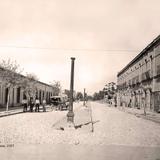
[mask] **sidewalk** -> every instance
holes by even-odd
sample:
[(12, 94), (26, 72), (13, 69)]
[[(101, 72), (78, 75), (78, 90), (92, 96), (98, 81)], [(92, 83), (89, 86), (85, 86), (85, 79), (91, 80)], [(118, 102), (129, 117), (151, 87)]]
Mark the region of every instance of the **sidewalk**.
[(0, 111), (0, 118), (3, 117), (12, 115), (16, 114), (23, 113), (23, 107), (21, 106), (19, 107), (10, 107), (8, 111), (6, 111), (6, 108), (1, 108)]
[(118, 106), (117, 108), (121, 111), (123, 111), (136, 116), (136, 117), (141, 118), (155, 122), (160, 124), (160, 113), (153, 112), (149, 111), (146, 111), (146, 117), (144, 114), (144, 110), (142, 109), (138, 109), (134, 108), (124, 107)]
[[(0, 118), (3, 117), (17, 114), (24, 113), (23, 111), (23, 107), (21, 106), (17, 107), (9, 107), (9, 109), (7, 112), (5, 106), (4, 108), (0, 108)], [(46, 108), (46, 109), (51, 107), (47, 105)], [(29, 111), (29, 106), (28, 108), (28, 113)]]

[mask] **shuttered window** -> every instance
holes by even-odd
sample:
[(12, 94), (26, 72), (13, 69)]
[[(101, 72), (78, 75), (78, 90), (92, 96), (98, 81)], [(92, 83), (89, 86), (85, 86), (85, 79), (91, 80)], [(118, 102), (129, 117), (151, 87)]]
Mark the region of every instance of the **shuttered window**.
[(160, 65), (157, 65), (157, 75), (160, 75)]
[(1, 100), (2, 100), (1, 89), (2, 88), (0, 84), (0, 105), (2, 103)]

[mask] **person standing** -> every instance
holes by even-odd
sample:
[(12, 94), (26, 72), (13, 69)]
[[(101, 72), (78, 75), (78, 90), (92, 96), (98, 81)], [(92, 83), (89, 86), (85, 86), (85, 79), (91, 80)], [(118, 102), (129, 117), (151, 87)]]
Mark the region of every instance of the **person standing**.
[(27, 99), (26, 98), (22, 100), (23, 110), (23, 112), (27, 112)]
[(40, 102), (38, 98), (37, 97), (35, 101), (35, 105), (36, 109), (35, 107), (35, 112), (37, 112), (38, 111), (39, 113), (39, 108)]
[(46, 101), (47, 100), (43, 99), (42, 104), (43, 108), (43, 112), (46, 112)]
[(33, 112), (34, 103), (33, 98), (32, 96), (30, 99), (30, 112)]

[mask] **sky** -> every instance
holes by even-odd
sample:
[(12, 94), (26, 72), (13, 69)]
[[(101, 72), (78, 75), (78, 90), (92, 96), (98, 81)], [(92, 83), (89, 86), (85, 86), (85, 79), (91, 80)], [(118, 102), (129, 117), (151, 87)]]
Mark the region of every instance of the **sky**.
[(155, 38), (159, 35), (160, 31), (160, 1), (158, 0), (66, 0), (0, 0), (0, 60), (6, 60), (9, 58), (16, 61), (24, 69), (23, 74), (28, 73), (33, 73), (37, 75), (40, 81), (47, 83), (55, 81), (60, 81), (63, 89), (65, 88), (69, 89), (70, 83), (71, 57), (75, 57), (75, 80), (74, 87), (76, 91), (83, 91), (83, 87), (90, 94), (103, 89), (104, 85), (112, 81), (116, 82), (117, 73), (126, 65), (142, 50)]

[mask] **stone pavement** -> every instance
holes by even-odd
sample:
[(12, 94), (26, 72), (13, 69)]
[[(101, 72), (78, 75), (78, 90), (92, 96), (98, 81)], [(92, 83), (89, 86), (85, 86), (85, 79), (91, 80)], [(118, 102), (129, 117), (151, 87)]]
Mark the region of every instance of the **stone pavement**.
[(142, 109), (131, 108), (127, 107), (119, 106), (117, 108), (122, 111), (127, 112), (127, 113), (135, 115), (137, 117), (152, 121), (160, 124), (160, 113), (153, 112), (149, 111), (146, 111), (146, 117), (144, 114), (144, 110)]

